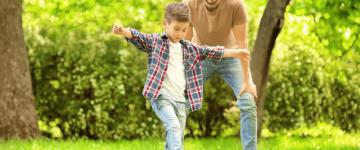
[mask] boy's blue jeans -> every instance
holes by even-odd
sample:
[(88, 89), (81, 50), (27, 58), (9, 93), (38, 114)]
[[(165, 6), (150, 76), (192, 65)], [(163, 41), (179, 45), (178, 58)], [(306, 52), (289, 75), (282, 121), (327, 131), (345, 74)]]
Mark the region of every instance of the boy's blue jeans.
[(255, 150), (257, 142), (257, 129), (256, 104), (253, 95), (248, 93), (244, 93), (241, 97), (239, 94), (242, 86), (242, 69), (241, 64), (239, 59), (235, 58), (225, 58), (221, 61), (211, 60), (206, 60), (202, 61), (204, 77), (204, 81), (208, 80), (211, 76), (217, 74), (230, 85), (234, 93), (237, 98), (237, 105), (240, 109), (241, 115), (240, 113), (240, 117), (241, 131), (240, 132), (242, 144), (244, 150)]
[(157, 116), (162, 122), (164, 125), (166, 132), (166, 139), (165, 150), (181, 150), (183, 149), (184, 137), (184, 132), (186, 123), (187, 115), (188, 115), (190, 111), (190, 107), (188, 103), (177, 102), (172, 100), (166, 96), (164, 95), (160, 95), (157, 100), (153, 100), (151, 101), (151, 105), (153, 110)]

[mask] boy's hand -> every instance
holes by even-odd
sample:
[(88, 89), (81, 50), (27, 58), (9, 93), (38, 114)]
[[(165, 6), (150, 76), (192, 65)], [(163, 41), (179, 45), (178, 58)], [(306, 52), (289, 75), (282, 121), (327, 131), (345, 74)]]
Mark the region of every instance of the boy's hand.
[(123, 26), (122, 26), (118, 24), (114, 24), (112, 28), (112, 32), (115, 34), (117, 34), (122, 35), (123, 30)]
[(250, 52), (246, 49), (238, 49), (239, 53), (238, 51), (238, 58), (244, 61), (249, 62), (251, 58), (250, 57)]
[(122, 25), (118, 24), (114, 24), (112, 28), (112, 32), (115, 34), (122, 35), (126, 37), (127, 38), (132, 38), (133, 36), (130, 29), (124, 28)]
[(245, 94), (243, 93), (247, 92), (251, 94), (255, 97), (256, 100), (257, 96), (257, 93), (256, 86), (253, 84), (246, 83), (244, 84), (243, 85), (241, 89), (240, 94), (240, 95)]

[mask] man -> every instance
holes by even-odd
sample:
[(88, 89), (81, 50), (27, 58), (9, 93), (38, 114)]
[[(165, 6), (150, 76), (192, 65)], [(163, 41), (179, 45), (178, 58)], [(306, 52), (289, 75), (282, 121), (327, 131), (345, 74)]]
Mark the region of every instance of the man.
[[(185, 38), (201, 45), (207, 45), (211, 46), (222, 45), (226, 48), (236, 48), (247, 49), (248, 47), (246, 35), (247, 25), (247, 16), (245, 6), (241, 0), (184, 0), (183, 2), (189, 6), (191, 13), (191, 24), (186, 36)], [(249, 65), (249, 61), (239, 61), (239, 59), (227, 58), (220, 61), (212, 60), (203, 60), (203, 65), (204, 79), (205, 81), (215, 74), (217, 74), (230, 85), (237, 99), (237, 104), (240, 109), (241, 113), (240, 115), (241, 131), (240, 131), (243, 149), (248, 150), (256, 149), (256, 130), (257, 126), (256, 111), (256, 105), (255, 100), (256, 96), (256, 88), (252, 81)]]

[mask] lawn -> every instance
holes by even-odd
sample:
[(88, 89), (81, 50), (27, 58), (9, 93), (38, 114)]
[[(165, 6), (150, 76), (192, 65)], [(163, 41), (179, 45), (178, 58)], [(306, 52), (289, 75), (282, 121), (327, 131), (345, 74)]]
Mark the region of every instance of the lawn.
[[(0, 150), (158, 150), (163, 149), (163, 140), (161, 139), (128, 140), (110, 141), (78, 139), (79, 140), (64, 140), (42, 139), (35, 140), (14, 140), (0, 141)], [(346, 135), (327, 137), (305, 137), (307, 138), (300, 137), (278, 136), (267, 138), (263, 138), (259, 144), (257, 149), (264, 150), (276, 150), (280, 149), (299, 150), (310, 150), (314, 149), (317, 150), (321, 149), (326, 150), (360, 150), (360, 134), (346, 134)], [(187, 138), (185, 141), (185, 150), (230, 150), (241, 149), (240, 140), (237, 138), (213, 138), (195, 139)]]

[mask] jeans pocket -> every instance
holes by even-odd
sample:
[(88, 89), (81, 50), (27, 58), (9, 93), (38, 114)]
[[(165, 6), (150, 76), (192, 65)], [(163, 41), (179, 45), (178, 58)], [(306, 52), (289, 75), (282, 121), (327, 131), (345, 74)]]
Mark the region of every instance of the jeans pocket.
[(151, 106), (154, 112), (157, 112), (158, 110), (157, 102), (156, 101), (158, 100), (151, 100)]

